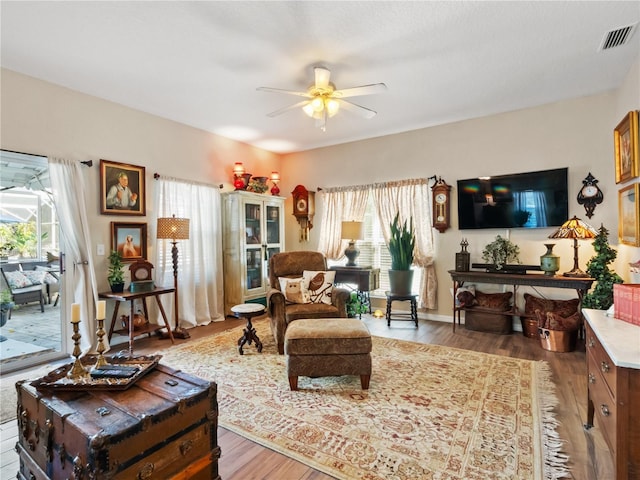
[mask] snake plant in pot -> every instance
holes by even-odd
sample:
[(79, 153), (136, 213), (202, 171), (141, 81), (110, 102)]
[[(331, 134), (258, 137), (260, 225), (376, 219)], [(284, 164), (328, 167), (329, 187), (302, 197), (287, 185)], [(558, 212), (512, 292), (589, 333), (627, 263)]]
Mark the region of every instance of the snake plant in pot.
[(391, 294), (398, 295), (407, 295), (411, 294), (411, 287), (413, 279), (413, 272), (411, 268), (414, 256), (415, 238), (413, 219), (410, 218), (408, 224), (406, 219), (401, 225), (398, 212), (390, 226), (389, 250), (392, 264), (389, 273), (390, 288)]

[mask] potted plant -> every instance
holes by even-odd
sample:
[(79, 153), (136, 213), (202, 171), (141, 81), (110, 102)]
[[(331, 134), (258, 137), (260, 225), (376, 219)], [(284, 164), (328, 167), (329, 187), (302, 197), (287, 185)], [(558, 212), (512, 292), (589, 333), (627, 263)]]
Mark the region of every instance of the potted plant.
[(491, 264), (495, 270), (502, 270), (504, 266), (511, 262), (521, 263), (518, 257), (520, 248), (509, 240), (497, 235), (495, 240), (486, 246), (485, 247), (482, 253), (482, 258), (487, 262)]
[(391, 270), (389, 270), (390, 289), (392, 294), (399, 295), (410, 295), (413, 278), (413, 272), (411, 268), (414, 256), (415, 238), (413, 220), (411, 217), (407, 226), (407, 219), (401, 225), (398, 212), (390, 226), (389, 250), (391, 257)]
[(362, 313), (367, 313), (368, 309), (367, 305), (363, 302), (361, 297), (357, 294), (359, 292), (351, 291), (349, 299), (346, 305), (347, 309), (347, 314), (348, 318), (354, 318), (357, 316), (361, 317)]
[[(13, 302), (11, 293), (9, 289), (4, 289), (0, 291), (0, 327), (4, 326), (8, 319), (9, 313), (16, 304)], [(0, 342), (5, 337), (0, 337)]]
[(582, 302), (582, 307), (601, 310), (607, 310), (613, 303), (613, 285), (623, 283), (622, 278), (607, 266), (617, 258), (617, 252), (608, 244), (608, 231), (602, 224), (593, 242), (593, 246), (596, 253), (587, 263), (587, 272), (589, 276), (596, 279), (596, 284), (593, 290), (585, 295)]
[(113, 293), (120, 293), (124, 291), (124, 265), (121, 254), (117, 251), (113, 250), (110, 254), (108, 258), (109, 259), (108, 282)]

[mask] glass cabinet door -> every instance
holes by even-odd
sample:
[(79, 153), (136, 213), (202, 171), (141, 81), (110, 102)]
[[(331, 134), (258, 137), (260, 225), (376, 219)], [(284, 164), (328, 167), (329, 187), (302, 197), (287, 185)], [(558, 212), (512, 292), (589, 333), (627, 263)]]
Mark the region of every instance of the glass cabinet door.
[(261, 205), (256, 203), (245, 203), (245, 232), (247, 245), (262, 245), (261, 219)]
[(280, 220), (281, 210), (279, 206), (267, 205), (266, 208), (266, 228), (267, 238), (266, 240), (267, 244), (278, 244), (281, 242), (280, 235)]
[(264, 276), (263, 273), (263, 267), (264, 263), (262, 260), (262, 246), (255, 248), (247, 247), (245, 252), (246, 256), (246, 289), (249, 290), (259, 288), (261, 288)]

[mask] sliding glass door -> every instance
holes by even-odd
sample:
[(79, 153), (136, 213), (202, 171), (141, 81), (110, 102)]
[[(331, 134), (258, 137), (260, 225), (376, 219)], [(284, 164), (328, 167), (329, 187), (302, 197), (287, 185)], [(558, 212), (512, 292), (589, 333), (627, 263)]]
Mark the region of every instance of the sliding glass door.
[(62, 335), (63, 327), (61, 318), (63, 293), (63, 272), (60, 272), (58, 259), (61, 251), (59, 228), (50, 186), (47, 161), (45, 157), (0, 150), (0, 255), (0, 291), (2, 295), (2, 325), (0, 329), (0, 370), (5, 373), (66, 356), (66, 342)]

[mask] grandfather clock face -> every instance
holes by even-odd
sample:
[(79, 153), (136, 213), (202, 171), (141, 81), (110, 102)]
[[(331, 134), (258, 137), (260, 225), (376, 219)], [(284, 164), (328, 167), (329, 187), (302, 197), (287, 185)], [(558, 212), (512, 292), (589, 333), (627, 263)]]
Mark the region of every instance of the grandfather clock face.
[(439, 179), (436, 184), (432, 187), (433, 205), (433, 227), (436, 228), (441, 234), (450, 227), (450, 191), (451, 187), (445, 183), (442, 179)]

